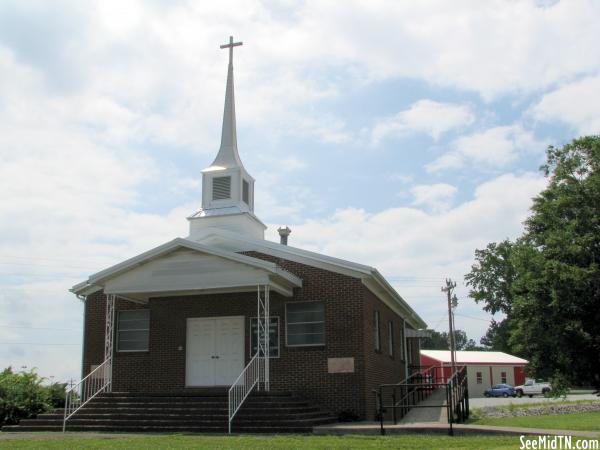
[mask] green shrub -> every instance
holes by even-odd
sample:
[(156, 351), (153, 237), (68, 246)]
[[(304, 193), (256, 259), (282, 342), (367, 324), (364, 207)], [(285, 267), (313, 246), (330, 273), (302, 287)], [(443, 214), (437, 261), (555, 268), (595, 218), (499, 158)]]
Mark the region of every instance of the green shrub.
[(6, 424), (17, 424), (21, 418), (31, 418), (52, 408), (51, 400), (51, 396), (49, 388), (42, 385), (43, 379), (33, 370), (26, 372), (14, 373), (11, 367), (0, 372), (0, 426)]
[(64, 408), (65, 404), (66, 394), (66, 389), (67, 383), (53, 383), (47, 387), (50, 395), (51, 402), (52, 408)]

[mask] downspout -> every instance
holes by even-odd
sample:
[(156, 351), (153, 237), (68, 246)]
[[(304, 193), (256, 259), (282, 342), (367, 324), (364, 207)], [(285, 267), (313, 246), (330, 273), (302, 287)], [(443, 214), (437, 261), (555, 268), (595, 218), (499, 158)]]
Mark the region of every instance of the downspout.
[(407, 320), (403, 319), (403, 327), (402, 340), (403, 352), (405, 363), (405, 379), (409, 377), (408, 368), (408, 359), (407, 348), (406, 341), (407, 343), (406, 333), (406, 321)]
[(87, 306), (87, 296), (76, 294), (76, 296), (79, 300), (83, 302), (84, 306), (83, 313), (83, 323), (82, 336), (81, 343), (82, 341), (81, 360), (81, 379), (83, 379), (85, 375), (84, 357), (85, 355), (85, 341)]

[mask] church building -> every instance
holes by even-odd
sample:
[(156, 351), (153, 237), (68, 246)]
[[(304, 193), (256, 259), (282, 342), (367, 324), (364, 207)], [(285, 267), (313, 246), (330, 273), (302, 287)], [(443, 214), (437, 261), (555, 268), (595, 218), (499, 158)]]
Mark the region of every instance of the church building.
[[(281, 396), (279, 402), (309, 402), (332, 419), (374, 420), (376, 408), (373, 391), (379, 384), (400, 382), (420, 360), (419, 338), (427, 324), (375, 268), (286, 245), (290, 229), (280, 228), (280, 243), (264, 240), (266, 226), (255, 214), (255, 182), (242, 163), (237, 146), (232, 55), (235, 44), (232, 39), (223, 47), (230, 51), (220, 149), (211, 165), (202, 171), (201, 209), (189, 217), (189, 236), (177, 238), (90, 276), (70, 290), (84, 302), (84, 333), (81, 384), (72, 393), (65, 414), (68, 429), (85, 410), (103, 398), (120, 395), (136, 398), (163, 398), (192, 399), (208, 395), (226, 398), (227, 419), (236, 431), (236, 419), (261, 394), (271, 399)], [(252, 158), (252, 151), (247, 151), (244, 158)]]

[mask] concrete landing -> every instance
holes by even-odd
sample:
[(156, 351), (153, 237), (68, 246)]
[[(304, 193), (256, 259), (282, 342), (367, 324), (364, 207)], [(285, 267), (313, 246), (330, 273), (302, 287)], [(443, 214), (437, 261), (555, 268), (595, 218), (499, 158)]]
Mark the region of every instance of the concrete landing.
[(427, 423), (431, 422), (438, 423), (443, 423), (447, 424), (446, 391), (445, 389), (437, 389), (426, 399), (418, 403), (418, 407), (413, 407), (399, 423), (402, 424)]

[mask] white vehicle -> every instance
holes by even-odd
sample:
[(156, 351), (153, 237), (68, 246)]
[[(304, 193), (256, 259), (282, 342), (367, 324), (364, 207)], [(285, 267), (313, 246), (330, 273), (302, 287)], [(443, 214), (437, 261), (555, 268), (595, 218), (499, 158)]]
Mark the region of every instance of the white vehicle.
[(524, 395), (528, 395), (529, 397), (533, 397), (533, 395), (545, 395), (551, 391), (551, 386), (549, 383), (541, 381), (537, 381), (534, 379), (526, 379), (526, 382), (522, 385), (514, 387), (517, 397), (521, 397)]

